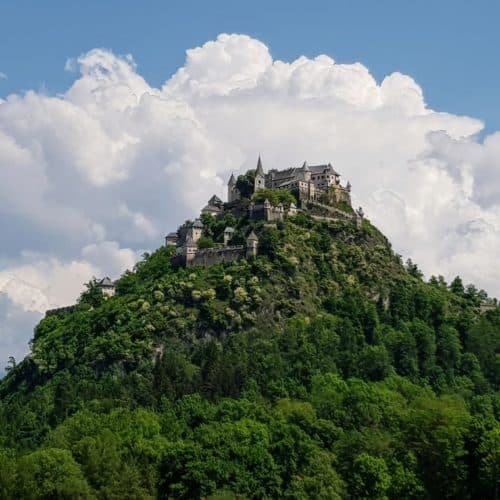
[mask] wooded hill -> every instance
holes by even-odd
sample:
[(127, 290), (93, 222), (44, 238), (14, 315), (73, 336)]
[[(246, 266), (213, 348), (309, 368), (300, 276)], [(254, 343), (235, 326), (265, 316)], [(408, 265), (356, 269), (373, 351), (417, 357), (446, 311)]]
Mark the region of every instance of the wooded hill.
[(441, 276), (425, 281), (416, 265), (395, 255), (387, 239), (366, 220), (360, 229), (350, 222), (319, 222), (301, 214), (275, 226), (227, 216), (222, 221), (205, 217), (205, 238), (220, 240), (225, 226), (235, 227), (239, 239), (253, 229), (259, 237), (259, 255), (255, 260), (186, 269), (171, 268), (172, 248), (160, 248), (118, 279), (116, 296), (106, 299), (92, 282), (74, 310), (46, 316), (35, 329), (31, 354), (18, 364), (12, 363), (0, 386), (0, 498), (66, 498), (133, 499), (148, 498), (215, 499), (252, 498), (325, 499), (498, 498), (500, 485), (500, 309), (479, 313), (487, 295), (457, 278), (449, 286)]

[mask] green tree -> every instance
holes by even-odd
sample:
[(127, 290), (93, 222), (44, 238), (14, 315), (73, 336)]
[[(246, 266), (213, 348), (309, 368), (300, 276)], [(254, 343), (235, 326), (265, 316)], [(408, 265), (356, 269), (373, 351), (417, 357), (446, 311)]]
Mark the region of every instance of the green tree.
[(382, 380), (391, 374), (391, 367), (389, 355), (384, 345), (379, 346), (365, 346), (358, 355), (357, 364), (357, 369), (360, 376), (365, 379), (375, 381)]
[(479, 472), (483, 490), (488, 497), (496, 500), (500, 495), (500, 424), (497, 423), (494, 428), (487, 432), (483, 437), (479, 445), (478, 450), (480, 455)]
[(252, 201), (259, 203), (263, 203), (266, 199), (272, 204), (270, 205), (276, 206), (281, 203), (285, 206), (298, 203), (295, 197), (290, 191), (283, 189), (269, 189), (261, 189), (252, 195)]
[(205, 236), (200, 237), (200, 238), (197, 243), (199, 249), (213, 248), (214, 246), (214, 242), (212, 239), (212, 238)]
[(236, 187), (239, 191), (242, 198), (251, 198), (254, 192), (255, 178), (255, 170), (249, 170), (243, 175), (238, 176), (236, 183)]
[(18, 466), (18, 472), (15, 491), (18, 498), (29, 499), (88, 499), (95, 498), (80, 468), (71, 455), (69, 451), (65, 450), (48, 448), (35, 451), (19, 459)]
[(354, 461), (352, 475), (350, 482), (351, 497), (361, 500), (384, 500), (388, 498), (387, 493), (391, 483), (391, 477), (386, 463), (383, 458), (374, 457), (366, 453), (361, 453)]
[(14, 490), (17, 478), (16, 479), (17, 470), (16, 472), (17, 458), (14, 450), (4, 449), (0, 449), (0, 498), (5, 499), (9, 499), (14, 498)]
[(462, 280), (459, 276), (456, 276), (451, 283), (449, 287), (450, 291), (455, 294), (459, 296), (463, 296), (465, 292), (464, 286)]
[(98, 280), (94, 278), (85, 284), (86, 290), (81, 296), (78, 303), (89, 305), (93, 307), (98, 307), (104, 301), (104, 297), (101, 289), (98, 285)]

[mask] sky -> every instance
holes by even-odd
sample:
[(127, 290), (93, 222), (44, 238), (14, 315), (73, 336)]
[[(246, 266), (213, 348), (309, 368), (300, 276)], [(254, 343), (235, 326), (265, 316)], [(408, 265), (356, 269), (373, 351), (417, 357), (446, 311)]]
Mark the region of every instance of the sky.
[(499, 7), (497, 2), (421, 1), (280, 2), (177, 1), (38, 2), (21, 0), (3, 4), (0, 19), (0, 226), (3, 232), (0, 253), (0, 366), (11, 354), (19, 359), (26, 354), (34, 326), (47, 308), (71, 304), (92, 275), (117, 277), (143, 254), (159, 246), (165, 233), (196, 213), (213, 193), (224, 196), (228, 176), (254, 167), (259, 151), (266, 168), (330, 162), (353, 186), (353, 200), (392, 241), (395, 251), (416, 261), (427, 275), (442, 274), (449, 280), (458, 274), (496, 296), (500, 295), (500, 271), (495, 260), (500, 241), (500, 120)]
[(132, 54), (140, 72), (151, 85), (158, 86), (183, 63), (185, 49), (198, 46), (222, 33), (244, 33), (263, 41), (276, 59), (292, 60), (301, 55), (312, 57), (325, 52), (343, 63), (362, 61), (378, 81), (395, 70), (410, 75), (425, 89), (426, 100), (433, 109), (476, 116), (485, 122), (486, 130), (500, 130), (500, 65), (498, 61), (500, 4), (494, 0), (459, 0), (421, 1), (382, 0), (308, 1), (284, 0), (241, 2), (216, 0), (209, 2), (186, 0), (142, 1), (118, 0), (75, 2), (56, 0), (48, 2), (17, 0), (3, 3), (0, 18), (0, 72), (8, 75), (8, 80), (0, 80), (0, 95), (34, 89), (54, 93), (63, 92), (72, 81), (72, 75), (64, 71), (64, 61), (98, 47), (110, 49), (117, 54)]

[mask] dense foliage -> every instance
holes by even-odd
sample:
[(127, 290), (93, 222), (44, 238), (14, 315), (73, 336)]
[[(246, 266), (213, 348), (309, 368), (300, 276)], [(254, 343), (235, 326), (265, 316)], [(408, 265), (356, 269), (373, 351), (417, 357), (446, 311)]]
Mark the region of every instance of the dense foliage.
[(403, 265), (384, 237), (366, 221), (360, 229), (350, 222), (319, 222), (301, 215), (274, 226), (229, 217), (221, 222), (205, 216), (205, 246), (221, 240), (226, 225), (236, 228), (235, 238), (242, 239), (250, 228), (258, 233), (260, 254), (255, 261), (174, 270), (170, 265), (171, 248), (160, 248), (119, 279), (116, 296), (106, 300), (92, 282), (74, 310), (46, 316), (35, 329), (31, 356), (12, 366), (0, 384), (0, 498), (208, 498), (212, 499), (275, 498), (305, 499), (496, 498), (500, 491), (500, 309), (479, 313), (487, 294), (456, 279), (449, 286), (442, 277), (433, 277), (426, 283), (414, 262)]
[(293, 194), (289, 191), (284, 189), (260, 189), (252, 195), (252, 201), (259, 203), (261, 203), (267, 200), (274, 206), (281, 204), (286, 207), (288, 207), (292, 204), (297, 204), (297, 200)]

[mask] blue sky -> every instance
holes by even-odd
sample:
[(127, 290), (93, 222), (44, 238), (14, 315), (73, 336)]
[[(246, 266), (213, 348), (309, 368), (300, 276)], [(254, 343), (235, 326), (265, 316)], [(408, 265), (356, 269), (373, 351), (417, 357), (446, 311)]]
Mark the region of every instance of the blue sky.
[(63, 91), (75, 76), (64, 71), (65, 60), (97, 47), (107, 48), (118, 54), (132, 53), (142, 75), (154, 86), (160, 85), (184, 62), (186, 48), (198, 46), (222, 32), (246, 33), (266, 43), (275, 59), (291, 60), (302, 54), (312, 57), (322, 53), (329, 54), (338, 62), (362, 61), (379, 81), (394, 70), (411, 76), (423, 87), (427, 103), (434, 109), (475, 116), (485, 121), (487, 131), (500, 130), (500, 31), (498, 27), (500, 3), (495, 1), (424, 0), (416, 1), (271, 1), (168, 1), (88, 0), (84, 2), (53, 0), (49, 2), (17, 0), (3, 3), (0, 20), (0, 71), (9, 77), (0, 81), (0, 96), (31, 89), (55, 93)]

